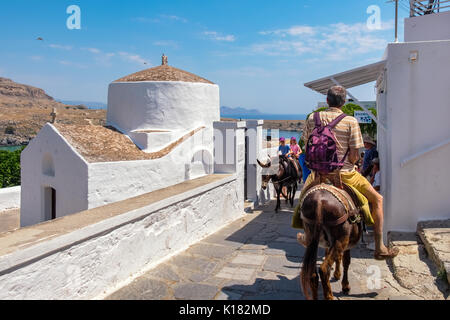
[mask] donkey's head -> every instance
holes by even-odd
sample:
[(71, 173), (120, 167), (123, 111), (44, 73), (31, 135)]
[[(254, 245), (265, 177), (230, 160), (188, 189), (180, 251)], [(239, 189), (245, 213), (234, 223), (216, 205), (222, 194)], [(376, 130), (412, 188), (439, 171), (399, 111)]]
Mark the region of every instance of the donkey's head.
[[(272, 175), (267, 174), (263, 174), (262, 177), (262, 189), (265, 190), (266, 190), (269, 182), (270, 182)], [(264, 163), (257, 159), (257, 163), (264, 169), (267, 169), (271, 167), (271, 165), (272, 165), (270, 156), (268, 156), (268, 157), (264, 162)]]

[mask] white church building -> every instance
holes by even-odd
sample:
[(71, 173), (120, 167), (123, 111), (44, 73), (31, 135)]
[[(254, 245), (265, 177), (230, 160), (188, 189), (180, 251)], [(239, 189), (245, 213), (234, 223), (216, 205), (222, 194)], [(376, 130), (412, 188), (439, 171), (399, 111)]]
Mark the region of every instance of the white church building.
[(220, 120), (220, 98), (218, 85), (188, 72), (167, 65), (167, 57), (163, 56), (163, 64), (122, 78), (110, 84), (108, 95), (107, 126), (71, 125), (60, 123), (46, 124), (21, 155), (22, 177), (21, 206), (21, 227), (28, 226), (119, 201), (213, 173), (214, 167), (213, 155), (214, 149), (213, 123)]

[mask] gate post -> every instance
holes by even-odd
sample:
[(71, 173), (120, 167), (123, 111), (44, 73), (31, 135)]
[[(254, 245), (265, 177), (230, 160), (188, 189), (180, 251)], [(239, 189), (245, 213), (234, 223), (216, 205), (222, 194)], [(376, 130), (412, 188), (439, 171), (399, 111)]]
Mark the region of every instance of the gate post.
[(247, 160), (246, 163), (246, 180), (247, 200), (253, 202), (255, 206), (258, 206), (260, 203), (259, 193), (261, 189), (262, 179), (262, 169), (259, 165), (258, 167), (256, 159), (260, 156), (262, 150), (263, 138), (263, 128), (264, 120), (247, 120), (246, 133), (246, 137), (248, 141), (246, 153)]
[(221, 173), (235, 173), (237, 177), (237, 191), (239, 199), (239, 205), (242, 206), (242, 210), (244, 210), (244, 200), (245, 161), (245, 133), (246, 121), (234, 122), (217, 121), (219, 122), (214, 122), (214, 173), (220, 174)]

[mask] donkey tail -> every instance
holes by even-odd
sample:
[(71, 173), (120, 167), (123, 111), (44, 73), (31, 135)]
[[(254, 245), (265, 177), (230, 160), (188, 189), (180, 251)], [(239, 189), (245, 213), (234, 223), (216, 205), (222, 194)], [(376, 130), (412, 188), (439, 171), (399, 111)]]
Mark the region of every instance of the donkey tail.
[(316, 264), (318, 252), (318, 249), (322, 227), (322, 208), (321, 201), (316, 201), (315, 222), (312, 235), (311, 240), (307, 248), (304, 256), (303, 261), (301, 276), (301, 283), (304, 294), (307, 300), (311, 300), (309, 293), (309, 289), (313, 290), (312, 289), (311, 282), (313, 276), (317, 277), (316, 268)]

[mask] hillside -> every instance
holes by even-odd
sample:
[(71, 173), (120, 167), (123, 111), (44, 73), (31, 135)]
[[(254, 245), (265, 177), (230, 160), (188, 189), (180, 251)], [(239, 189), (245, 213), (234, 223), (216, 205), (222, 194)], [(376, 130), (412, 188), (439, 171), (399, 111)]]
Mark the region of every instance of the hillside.
[(57, 118), (57, 123), (74, 124), (92, 124), (96, 125), (105, 123), (106, 115), (106, 110), (89, 110), (82, 106), (73, 106), (64, 104), (56, 101), (43, 90), (35, 87), (17, 83), (9, 79), (4, 78), (0, 78), (0, 146), (11, 145), (26, 145), (39, 131), (46, 123), (51, 121), (51, 115), (53, 108), (56, 108)]

